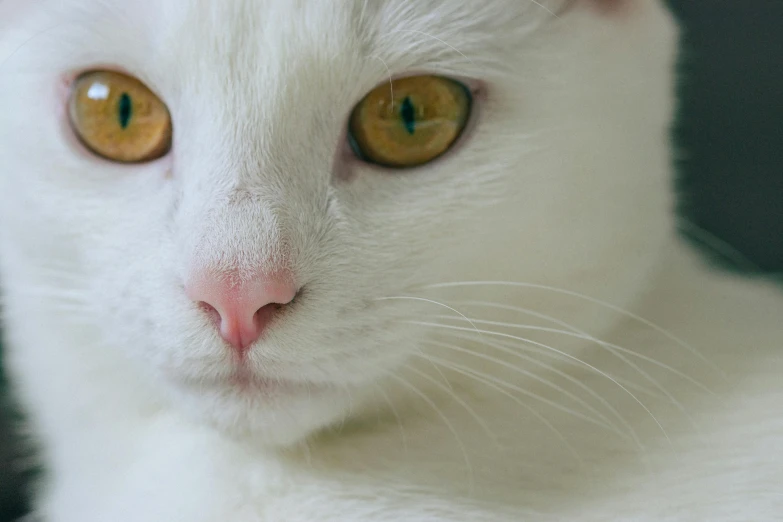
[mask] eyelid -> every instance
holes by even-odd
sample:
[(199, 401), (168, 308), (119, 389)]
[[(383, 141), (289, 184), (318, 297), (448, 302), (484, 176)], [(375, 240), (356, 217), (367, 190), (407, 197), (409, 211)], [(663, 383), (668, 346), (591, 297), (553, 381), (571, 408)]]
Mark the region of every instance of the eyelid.
[(392, 82), (410, 77), (425, 76), (438, 76), (458, 82), (466, 86), (473, 97), (485, 97), (488, 85), (484, 81), (470, 77), (450, 74), (443, 74), (436, 71), (417, 70), (413, 70), (402, 73), (389, 76), (383, 81), (375, 84), (364, 92), (358, 99), (354, 100), (352, 107), (361, 102), (368, 93), (385, 84), (388, 85)]

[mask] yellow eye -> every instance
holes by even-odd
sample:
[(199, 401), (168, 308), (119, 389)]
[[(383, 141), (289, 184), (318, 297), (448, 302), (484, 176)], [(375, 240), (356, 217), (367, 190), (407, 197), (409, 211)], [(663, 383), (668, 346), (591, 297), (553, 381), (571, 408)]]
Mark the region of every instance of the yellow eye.
[(112, 161), (127, 163), (147, 162), (162, 157), (170, 150), (172, 138), (172, 123), (167, 107), (154, 93), (137, 79), (120, 73), (105, 71), (88, 72), (77, 78), (73, 86), (69, 103), (69, 112), (71, 123), (80, 140), (94, 153)]
[(472, 100), (469, 89), (459, 82), (438, 76), (418, 76), (403, 78), (375, 88), (354, 109), (349, 122), (349, 137), (355, 153), (364, 160), (389, 167), (402, 168), (419, 166), (435, 159), (447, 151), (459, 137), (466, 125), (470, 114)]

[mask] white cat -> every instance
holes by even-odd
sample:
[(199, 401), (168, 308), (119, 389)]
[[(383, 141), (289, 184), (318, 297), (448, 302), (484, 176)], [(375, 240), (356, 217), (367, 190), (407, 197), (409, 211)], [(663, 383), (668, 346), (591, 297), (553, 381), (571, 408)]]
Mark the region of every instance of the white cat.
[(717, 273), (675, 239), (669, 126), (672, 118), (676, 27), (659, 0), (0, 0), (0, 253), (7, 360), (17, 391), (40, 438), (47, 475), (38, 494), (38, 514), (47, 522), (666, 520), (756, 521), (783, 520), (783, 299), (778, 288)]

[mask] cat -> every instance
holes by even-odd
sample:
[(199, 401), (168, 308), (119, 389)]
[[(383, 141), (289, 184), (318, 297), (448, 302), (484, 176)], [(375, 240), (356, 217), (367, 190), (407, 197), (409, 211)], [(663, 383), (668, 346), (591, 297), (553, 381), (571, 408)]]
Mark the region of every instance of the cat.
[(669, 131), (674, 113), (678, 26), (661, 0), (180, 0), (173, 2), (98, 0), (0, 0), (0, 279), (7, 364), (14, 388), (29, 418), (46, 472), (36, 489), (36, 515), (45, 522), (455, 521), (780, 520), (783, 514), (783, 296), (773, 284), (718, 272), (677, 238)]

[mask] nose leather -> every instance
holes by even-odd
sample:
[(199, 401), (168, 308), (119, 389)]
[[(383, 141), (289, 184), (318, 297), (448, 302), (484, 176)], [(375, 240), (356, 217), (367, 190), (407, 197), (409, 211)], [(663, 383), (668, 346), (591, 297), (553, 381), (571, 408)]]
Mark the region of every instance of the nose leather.
[(221, 336), (231, 348), (241, 354), (246, 352), (263, 334), (279, 309), (292, 301), (297, 293), (289, 275), (280, 273), (259, 274), (249, 278), (239, 279), (235, 273), (195, 271), (187, 280), (185, 286), (187, 296), (202, 307), (212, 318)]

